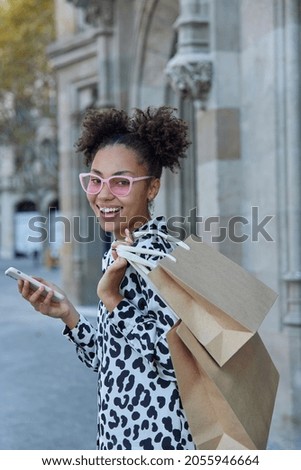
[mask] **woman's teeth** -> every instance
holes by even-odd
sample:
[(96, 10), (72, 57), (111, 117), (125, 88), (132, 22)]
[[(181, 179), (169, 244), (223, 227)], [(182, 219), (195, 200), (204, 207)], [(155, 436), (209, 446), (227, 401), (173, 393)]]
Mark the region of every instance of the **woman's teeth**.
[(106, 214), (108, 213), (112, 213), (119, 212), (120, 210), (119, 206), (118, 208), (101, 208), (100, 210), (101, 212)]

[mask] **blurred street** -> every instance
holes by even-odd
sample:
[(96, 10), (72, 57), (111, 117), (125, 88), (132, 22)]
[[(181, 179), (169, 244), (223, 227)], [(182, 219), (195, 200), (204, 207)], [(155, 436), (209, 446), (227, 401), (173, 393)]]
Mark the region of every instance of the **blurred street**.
[(14, 260), (0, 260), (1, 273), (0, 278), (1, 299), (0, 314), (0, 375), (0, 449), (13, 450), (36, 450), (45, 449), (50, 450), (95, 449), (96, 437), (96, 374), (91, 371), (78, 360), (73, 346), (62, 335), (63, 325), (61, 321), (45, 317), (39, 314), (19, 296), (16, 281), (4, 276), (4, 270), (12, 265), (29, 274), (34, 274), (60, 284), (60, 270), (48, 270), (43, 267), (34, 266), (33, 260), (19, 258)]

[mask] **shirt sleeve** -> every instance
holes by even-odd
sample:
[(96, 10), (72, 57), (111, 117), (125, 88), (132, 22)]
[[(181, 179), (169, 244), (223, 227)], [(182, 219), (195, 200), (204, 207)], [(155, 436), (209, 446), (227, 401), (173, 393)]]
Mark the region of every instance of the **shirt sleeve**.
[(96, 372), (99, 366), (99, 359), (97, 353), (97, 336), (96, 329), (88, 322), (84, 316), (80, 315), (80, 318), (76, 326), (72, 330), (66, 326), (63, 332), (64, 336), (68, 337), (69, 340), (74, 343), (76, 347), (76, 351), (79, 358), (84, 364), (91, 368)]

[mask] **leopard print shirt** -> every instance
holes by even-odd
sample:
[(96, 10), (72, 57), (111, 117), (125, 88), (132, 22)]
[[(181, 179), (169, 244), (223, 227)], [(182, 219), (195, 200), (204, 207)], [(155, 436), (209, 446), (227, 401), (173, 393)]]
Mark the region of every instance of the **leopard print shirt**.
[[(79, 359), (92, 369), (98, 373), (98, 427), (97, 448), (103, 450), (151, 450), (155, 449), (186, 450), (195, 449), (181, 402), (166, 338), (166, 334), (177, 320), (175, 315), (135, 270), (129, 265), (120, 287), (123, 299), (110, 314), (100, 301), (96, 329), (82, 316), (74, 329), (65, 328), (64, 334), (75, 344)], [(145, 231), (145, 235), (137, 239), (134, 244), (147, 248), (158, 249), (170, 253), (175, 247), (157, 234), (149, 234), (149, 230), (159, 230), (167, 233), (167, 228), (163, 217), (157, 217), (138, 229)], [(113, 262), (110, 249), (103, 259), (103, 271)]]

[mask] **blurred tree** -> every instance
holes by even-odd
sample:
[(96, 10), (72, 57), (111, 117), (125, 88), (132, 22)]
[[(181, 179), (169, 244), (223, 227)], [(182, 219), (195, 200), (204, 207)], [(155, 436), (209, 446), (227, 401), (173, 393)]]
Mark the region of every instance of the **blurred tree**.
[(37, 123), (41, 117), (51, 117), (54, 113), (54, 79), (46, 56), (46, 46), (54, 40), (54, 0), (0, 0), (0, 138), (3, 143), (14, 145), (17, 155), (21, 146), (27, 147), (33, 139)]

